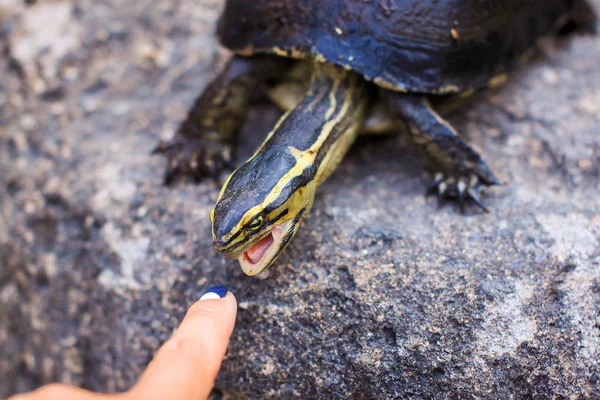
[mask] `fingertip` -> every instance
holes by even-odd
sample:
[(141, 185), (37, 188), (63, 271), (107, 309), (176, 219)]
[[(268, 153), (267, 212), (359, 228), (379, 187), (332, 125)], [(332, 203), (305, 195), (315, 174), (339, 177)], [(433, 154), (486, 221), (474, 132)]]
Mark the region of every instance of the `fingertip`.
[(237, 313), (237, 302), (233, 293), (229, 292), (223, 298), (217, 299), (204, 299), (196, 301), (188, 310), (178, 330), (178, 331), (193, 329), (202, 321), (206, 329), (216, 330), (221, 332), (220, 336), (227, 336), (227, 341), (233, 330)]
[[(211, 390), (227, 348), (228, 343), (234, 327), (237, 311), (237, 301), (232, 292), (217, 290), (213, 287), (203, 294), (188, 310), (182, 322), (171, 338), (158, 351), (154, 359), (132, 392), (136, 396), (149, 399), (160, 398), (205, 398)], [(207, 297), (207, 293), (216, 293)]]
[(237, 300), (234, 294), (230, 291), (229, 291), (226, 296), (226, 298), (229, 298), (231, 302), (232, 300), (237, 306)]
[(235, 310), (237, 313), (237, 300), (234, 294), (224, 286), (214, 286), (203, 293), (197, 301), (189, 308), (188, 313), (198, 308), (202, 308), (206, 306), (208, 301), (222, 301), (231, 306), (231, 310)]
[(225, 297), (229, 291), (226, 286), (219, 285), (218, 286), (214, 286), (205, 291), (202, 295), (199, 300), (216, 300), (221, 299)]
[(228, 291), (228, 292), (224, 298), (222, 299), (224, 300), (231, 304), (235, 306), (234, 308), (237, 309), (237, 300), (234, 294), (230, 291)]
[(224, 300), (228, 302), (230, 309), (231, 314), (232, 313), (234, 323), (237, 315), (237, 308), (238, 308), (237, 304), (237, 300), (235, 296), (232, 292), (228, 292)]

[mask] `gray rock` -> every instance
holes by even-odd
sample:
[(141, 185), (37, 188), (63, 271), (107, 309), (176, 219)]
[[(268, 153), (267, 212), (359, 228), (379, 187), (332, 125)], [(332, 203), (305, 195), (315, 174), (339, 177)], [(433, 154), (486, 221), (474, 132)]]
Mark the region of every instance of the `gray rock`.
[[(428, 179), (427, 166), (404, 137), (361, 140), (318, 194), (314, 211), (276, 267), (258, 279), (244, 276), (236, 263), (221, 258), (212, 247), (208, 215), (219, 191), (211, 182), (164, 187), (161, 183), (164, 160), (148, 156), (157, 139), (171, 136), (193, 100), (227, 57), (212, 36), (221, 1), (79, 1), (53, 0), (26, 5), (17, 1), (0, 2), (0, 61), (0, 186), (0, 207), (0, 397), (56, 380), (105, 392), (128, 389), (192, 303), (209, 284), (226, 283), (240, 300), (238, 322), (214, 393), (239, 398), (542, 398), (597, 398), (600, 391), (600, 109), (600, 38), (590, 37), (545, 41), (538, 56), (501, 88), (478, 94), (450, 119), (482, 149), (488, 162), (508, 184), (488, 194), (489, 215), (472, 210), (462, 216), (452, 204), (439, 208), (435, 199), (423, 196)], [(246, 129), (244, 151), (249, 153), (278, 115), (272, 107), (256, 106)]]

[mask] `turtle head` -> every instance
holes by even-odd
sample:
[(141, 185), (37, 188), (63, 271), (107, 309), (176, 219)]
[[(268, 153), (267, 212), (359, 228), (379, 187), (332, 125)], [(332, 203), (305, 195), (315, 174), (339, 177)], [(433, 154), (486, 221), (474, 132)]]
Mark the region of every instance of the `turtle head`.
[(229, 257), (238, 259), (244, 272), (249, 275), (256, 275), (273, 263), (294, 237), (302, 220), (309, 212), (313, 204), (316, 188), (331, 174), (351, 145), (363, 122), (369, 98), (367, 86), (362, 77), (339, 67), (314, 63), (310, 86), (305, 96), (296, 107), (281, 118), (257, 152), (230, 176), (223, 188), (211, 215), (213, 238), (217, 250)]
[(229, 258), (238, 259), (242, 269), (248, 276), (256, 275), (274, 263), (293, 238), (303, 218), (309, 211), (313, 203), (316, 186), (313, 177), (312, 168), (299, 168), (295, 159), (288, 149), (280, 148), (273, 148), (260, 151), (231, 175), (224, 185), (218, 200), (210, 215), (214, 243), (217, 250)]

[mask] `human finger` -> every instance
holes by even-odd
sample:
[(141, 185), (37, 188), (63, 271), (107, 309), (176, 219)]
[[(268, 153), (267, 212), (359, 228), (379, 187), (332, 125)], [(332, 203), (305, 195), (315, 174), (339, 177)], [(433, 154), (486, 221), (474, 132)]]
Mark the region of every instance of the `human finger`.
[(236, 299), (224, 286), (218, 286), (210, 289), (193, 305), (189, 309), (181, 324), (170, 339), (159, 349), (154, 358), (135, 386), (128, 394), (131, 398), (156, 399), (174, 398), (172, 399), (202, 399), (208, 397), (218, 373), (234, 326), (237, 309)]

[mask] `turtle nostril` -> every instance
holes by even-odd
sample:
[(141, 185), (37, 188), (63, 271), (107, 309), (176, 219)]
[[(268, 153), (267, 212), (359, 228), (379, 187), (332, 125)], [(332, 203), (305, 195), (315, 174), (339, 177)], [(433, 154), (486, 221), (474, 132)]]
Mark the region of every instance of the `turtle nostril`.
[(215, 247), (219, 249), (221, 249), (225, 246), (225, 242), (217, 239), (213, 241)]

